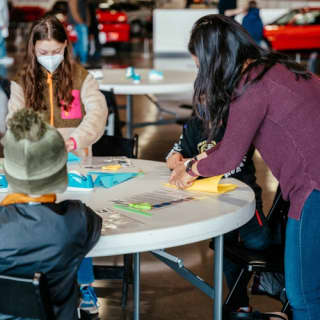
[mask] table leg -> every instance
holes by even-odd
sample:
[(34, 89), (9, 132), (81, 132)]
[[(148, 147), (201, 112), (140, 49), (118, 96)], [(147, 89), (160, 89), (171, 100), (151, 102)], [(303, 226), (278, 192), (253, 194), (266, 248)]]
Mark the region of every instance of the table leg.
[(223, 303), (222, 301), (223, 283), (223, 235), (221, 235), (214, 238), (214, 245), (215, 249), (214, 250), (215, 254), (214, 255), (214, 286), (215, 290), (214, 297), (214, 302), (213, 319), (216, 320), (222, 320), (222, 309)]
[(126, 111), (126, 115), (127, 133), (127, 138), (132, 138), (133, 136), (133, 96), (131, 95), (127, 95)]
[(133, 281), (134, 293), (134, 314), (133, 319), (135, 320), (139, 320), (140, 308), (140, 255), (139, 253), (135, 253), (134, 256), (134, 277)]

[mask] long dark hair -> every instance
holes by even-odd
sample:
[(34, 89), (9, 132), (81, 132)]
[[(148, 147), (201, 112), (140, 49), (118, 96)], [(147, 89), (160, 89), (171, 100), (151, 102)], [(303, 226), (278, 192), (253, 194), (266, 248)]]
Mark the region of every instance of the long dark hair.
[[(258, 46), (243, 27), (232, 19), (222, 15), (213, 14), (202, 17), (194, 24), (188, 46), (190, 53), (199, 59), (199, 68), (197, 77), (195, 81), (193, 103), (195, 112), (198, 117), (203, 120), (209, 142), (218, 132), (220, 127), (226, 125), (229, 111), (229, 106), (231, 102), (242, 94), (249, 85), (260, 80), (269, 69), (277, 63), (283, 64), (299, 78), (309, 79), (311, 76), (302, 66), (290, 60), (285, 56), (279, 53), (265, 50)], [(245, 77), (244, 86), (240, 94), (236, 89), (242, 77)], [(258, 75), (254, 78), (250, 77), (250, 71), (260, 65)]]
[(43, 77), (43, 73), (36, 57), (35, 50), (35, 45), (38, 40), (54, 40), (60, 43), (67, 41), (67, 46), (64, 52), (64, 59), (56, 71), (58, 87), (57, 85), (55, 94), (60, 104), (63, 100), (63, 109), (67, 110), (69, 105), (73, 102), (72, 89), (73, 85), (72, 80), (72, 62), (70, 44), (64, 27), (60, 21), (54, 16), (47, 16), (42, 19), (34, 23), (29, 36), (25, 60), (26, 63), (22, 71), (22, 78), (24, 94), (26, 103), (26, 107), (31, 108), (37, 111), (47, 109), (44, 99), (44, 81), (40, 81)]

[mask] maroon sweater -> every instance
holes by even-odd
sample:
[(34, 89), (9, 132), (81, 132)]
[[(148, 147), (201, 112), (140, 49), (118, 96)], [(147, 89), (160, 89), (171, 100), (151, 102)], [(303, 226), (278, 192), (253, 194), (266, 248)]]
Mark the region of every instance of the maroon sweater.
[(290, 199), (289, 217), (299, 220), (304, 203), (314, 188), (320, 190), (320, 80), (315, 76), (310, 80), (301, 79), (297, 81), (294, 74), (281, 65), (276, 65), (267, 72), (259, 82), (247, 88), (245, 92), (231, 104), (227, 126), (224, 137), (219, 147), (208, 153), (208, 157), (198, 162), (197, 168), (201, 176), (213, 176), (225, 173), (238, 165), (252, 143), (254, 144), (280, 184), (284, 199)]

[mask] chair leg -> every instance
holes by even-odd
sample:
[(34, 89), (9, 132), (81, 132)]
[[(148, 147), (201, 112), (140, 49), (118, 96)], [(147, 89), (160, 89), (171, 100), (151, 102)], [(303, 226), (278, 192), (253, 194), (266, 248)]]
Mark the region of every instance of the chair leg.
[(123, 256), (124, 260), (124, 270), (122, 286), (122, 295), (121, 304), (122, 308), (126, 308), (127, 303), (128, 291), (128, 285), (133, 283), (133, 261), (132, 256), (131, 254), (127, 254)]
[(288, 299), (287, 299), (283, 305), (281, 311), (281, 312), (286, 314), (288, 316), (289, 320), (292, 319), (292, 311), (290, 307)]
[(245, 268), (244, 268), (242, 269), (241, 269), (240, 273), (234, 285), (230, 290), (228, 294), (224, 303), (224, 305), (228, 305), (230, 301), (232, 296), (236, 289), (239, 283), (242, 278), (246, 273), (247, 272)]

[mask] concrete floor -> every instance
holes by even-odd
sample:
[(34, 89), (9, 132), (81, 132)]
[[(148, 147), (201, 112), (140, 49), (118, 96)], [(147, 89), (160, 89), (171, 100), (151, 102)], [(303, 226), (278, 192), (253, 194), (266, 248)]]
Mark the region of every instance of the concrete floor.
[[(188, 320), (197, 319), (208, 320), (213, 318), (212, 313), (213, 305), (211, 300), (203, 293), (181, 278), (166, 266), (146, 252), (142, 255), (141, 270), (141, 320)], [(152, 126), (135, 130), (139, 137), (139, 158), (162, 161), (172, 145), (179, 137), (181, 130), (181, 125), (168, 125), (164, 126)], [(123, 319), (121, 320), (132, 319), (132, 289), (130, 287), (128, 305), (124, 311), (121, 307), (121, 281), (95, 281), (95, 288), (99, 298), (100, 308), (99, 318), (102, 320)], [(213, 253), (208, 246), (208, 240), (198, 243), (168, 250), (169, 252), (182, 258), (186, 266), (205, 280), (212, 283), (213, 274), (212, 269)], [(136, 67), (153, 67), (152, 55), (141, 51), (137, 45), (138, 49), (129, 54), (121, 53), (111, 57), (103, 57), (97, 64), (104, 67), (121, 67), (132, 65)], [(265, 213), (269, 210), (276, 187), (275, 180), (258, 154), (255, 157), (258, 181), (262, 187)], [(140, 121), (147, 119), (155, 120), (159, 115), (154, 107), (143, 97), (134, 97), (134, 117)], [(273, 311), (280, 310), (282, 304), (265, 296), (252, 296), (251, 301), (253, 308), (263, 311)], [(95, 259), (95, 263), (121, 263), (121, 257), (111, 257), (103, 259)], [(185, 115), (187, 111), (178, 107), (179, 102), (169, 102), (171, 110), (175, 110), (180, 114)], [(19, 62), (4, 72), (10, 77), (19, 69)], [(21, 61), (23, 51), (8, 53), (15, 57), (17, 62)], [(124, 104), (126, 99), (122, 96), (117, 96), (118, 104)], [(121, 116), (124, 120), (124, 115), (122, 111)], [(223, 293), (227, 293), (226, 287)]]

